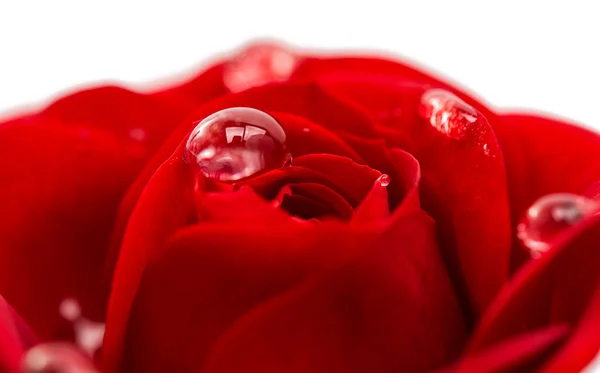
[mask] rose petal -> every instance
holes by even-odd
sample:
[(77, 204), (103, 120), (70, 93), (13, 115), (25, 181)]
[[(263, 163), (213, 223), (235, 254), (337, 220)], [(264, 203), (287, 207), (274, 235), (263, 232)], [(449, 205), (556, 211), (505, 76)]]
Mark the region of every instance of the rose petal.
[(435, 80), (431, 76), (408, 65), (393, 60), (364, 56), (360, 57), (350, 56), (337, 56), (328, 58), (306, 58), (298, 67), (292, 77), (292, 81), (313, 81), (317, 79), (331, 79), (340, 80), (341, 77), (355, 77), (367, 73), (371, 75), (384, 75), (386, 80), (402, 78), (405, 81), (413, 81), (417, 84), (422, 84)]
[(184, 116), (188, 108), (184, 105), (172, 101), (162, 100), (158, 97), (138, 93), (118, 86), (101, 86), (75, 92), (54, 102), (45, 109), (40, 115), (52, 121), (66, 125), (75, 125), (88, 130), (92, 128), (105, 131), (124, 141), (138, 157), (144, 159), (153, 154)]
[(62, 319), (58, 312), (60, 302), (67, 297), (75, 297), (80, 303), (87, 318), (103, 319), (106, 297), (107, 284), (99, 280), (99, 274), (115, 212), (121, 196), (136, 170), (136, 161), (130, 157), (126, 146), (109, 134), (92, 128), (83, 137), (78, 126), (64, 126), (40, 116), (33, 116), (0, 125), (0, 148), (3, 152), (0, 158), (0, 203), (3, 212), (0, 218), (0, 291), (43, 339), (69, 335), (71, 326)]
[(445, 136), (419, 117), (417, 110), (424, 88), (402, 85), (402, 81), (391, 81), (387, 83), (364, 81), (327, 81), (322, 83), (329, 93), (352, 99), (355, 105), (363, 107), (373, 113), (381, 108), (365, 106), (376, 97), (394, 107), (400, 106), (404, 114), (394, 119), (395, 127), (378, 126), (379, 134), (392, 146), (399, 147), (411, 153), (420, 162), (422, 175), (420, 187), (423, 207), (436, 221), (442, 250), (461, 293), (467, 291), (470, 310), (475, 318), (483, 311), (507, 278), (509, 271), (511, 229), (503, 161), (493, 131), (481, 113), (467, 137), (456, 140)]
[(357, 208), (355, 213), (352, 217), (351, 224), (364, 224), (372, 222), (380, 222), (386, 220), (390, 215), (388, 200), (388, 195), (386, 186), (382, 185), (379, 181), (375, 181), (371, 190)]
[[(315, 183), (298, 183), (289, 185), (291, 192), (290, 197), (303, 197), (310, 201), (324, 205), (324, 213), (346, 220), (350, 218), (353, 214), (352, 206), (339, 194), (333, 190), (323, 185)], [(319, 216), (311, 216), (314, 217), (321, 217)]]
[(0, 371), (10, 373), (20, 373), (21, 361), (22, 356), (35, 340), (32, 333), (12, 308), (1, 295), (0, 298)]
[(364, 255), (337, 269), (306, 281), (281, 296), (262, 303), (239, 319), (212, 349), (204, 371), (210, 373), (238, 371), (253, 372), (329, 372), (333, 371), (354, 372), (374, 371), (379, 372), (418, 372), (439, 366), (457, 355), (463, 336), (462, 317), (453, 291), (438, 254), (431, 222), (425, 215), (416, 213), (399, 220), (379, 242), (365, 251)]
[[(321, 221), (334, 219), (334, 214), (331, 210), (328, 205), (301, 195), (285, 195), (282, 200), (281, 208), (290, 213), (294, 218), (303, 219), (307, 221), (313, 220)], [(348, 217), (341, 216), (341, 220), (347, 220)]]
[[(117, 221), (111, 238), (110, 253), (107, 257), (106, 263), (107, 273), (112, 274), (127, 221), (145, 185), (158, 167), (168, 158), (191, 130), (193, 122), (225, 108), (236, 106), (247, 106), (274, 113), (279, 117), (285, 129), (295, 135), (309, 128), (308, 134), (302, 135), (307, 142), (300, 143), (292, 140), (292, 144), (302, 153), (310, 150), (305, 144), (315, 143), (315, 150), (325, 147), (331, 152), (340, 152), (340, 155), (348, 156), (358, 161), (362, 160), (350, 149), (342, 145), (332, 132), (336, 128), (343, 128), (347, 130), (354, 130), (367, 137), (371, 135), (372, 125), (370, 120), (363, 112), (345, 104), (323, 91), (319, 86), (312, 84), (298, 84), (294, 85), (271, 85), (252, 89), (235, 94), (220, 97), (202, 106), (190, 115), (176, 128), (157, 153), (148, 163), (138, 178), (129, 189), (119, 209)], [(319, 124), (326, 129), (310, 133), (316, 128), (310, 122)], [(307, 119), (299, 121), (299, 116)], [(319, 136), (319, 141), (315, 141), (315, 136)]]
[(148, 262), (152, 260), (163, 250), (166, 240), (178, 229), (196, 220), (193, 195), (194, 178), (191, 167), (182, 161), (183, 144), (156, 172), (145, 188), (135, 209), (132, 213), (127, 226), (114, 275), (111, 295), (108, 306), (106, 332), (102, 352), (103, 360), (108, 366), (107, 370), (112, 371), (121, 358), (123, 336), (129, 315), (129, 311), (143, 272)]
[(364, 164), (364, 162), (357, 152), (334, 133), (321, 125), (296, 115), (279, 112), (270, 112), (278, 121), (281, 125), (286, 133), (286, 145), (293, 157), (299, 157), (305, 155), (317, 153), (325, 153), (332, 154), (349, 158), (356, 162)]
[[(593, 328), (583, 328), (586, 324), (590, 326), (599, 323), (598, 313), (593, 314), (586, 310), (591, 307), (597, 307), (592, 301), (594, 294), (600, 290), (600, 276), (597, 269), (600, 265), (600, 253), (597, 249), (597, 239), (600, 234), (600, 216), (594, 216), (561, 235), (551, 250), (540, 258), (525, 265), (505, 287), (483, 317), (470, 342), (468, 351), (477, 351), (523, 332), (555, 323), (565, 323), (573, 328), (578, 341), (586, 341), (580, 345), (570, 346), (571, 355), (574, 348), (579, 348), (579, 355), (573, 364), (583, 365), (589, 361), (600, 347), (600, 336)], [(586, 315), (585, 323), (579, 321)], [(570, 364), (563, 360), (562, 364)]]
[[(396, 84), (406, 87), (418, 87), (422, 89), (437, 88), (445, 89), (455, 94), (482, 113), (489, 119), (494, 117), (493, 112), (488, 109), (488, 105), (481, 98), (475, 99), (476, 95), (468, 91), (466, 87), (461, 86), (447, 77), (442, 77), (433, 71), (426, 72), (424, 68), (397, 61), (375, 57), (334, 56), (327, 58), (306, 58), (292, 77), (292, 82), (337, 81), (366, 81), (378, 84)], [(385, 101), (394, 100), (393, 96), (384, 97), (367, 95), (363, 96), (364, 102), (369, 102), (369, 107), (377, 107), (381, 104), (380, 108), (388, 117), (388, 114), (398, 113), (395, 106), (386, 105)], [(376, 109), (375, 113), (382, 113)]]
[(350, 159), (329, 154), (310, 154), (297, 159), (294, 164), (296, 166), (306, 168), (316, 172), (320, 174), (337, 186), (336, 190), (344, 190), (353, 196), (349, 201), (355, 207), (370, 191), (374, 181), (382, 174), (380, 172), (369, 167), (357, 164)]
[(202, 219), (211, 223), (218, 222), (239, 222), (252, 225), (259, 224), (267, 225), (275, 222), (290, 219), (290, 216), (280, 209), (267, 202), (257, 194), (250, 187), (242, 187), (239, 191), (234, 192), (211, 193), (203, 195), (197, 203)]
[[(310, 275), (332, 267), (354, 255), (378, 235), (378, 231), (362, 231), (334, 223), (306, 224), (287, 219), (267, 225), (248, 222), (203, 223), (178, 232), (161, 254), (146, 270), (134, 301), (126, 331), (122, 336), (125, 342), (124, 360), (119, 371), (142, 371), (146, 373), (172, 371), (184, 372), (199, 370), (212, 343), (239, 317), (265, 300), (277, 295)], [(111, 329), (110, 318), (107, 331)]]
[(559, 350), (550, 357), (544, 367), (541, 371), (545, 373), (558, 372), (576, 372), (580, 371), (589, 364), (592, 358), (597, 355), (600, 350), (600, 339), (597, 331), (600, 330), (600, 290), (600, 285), (589, 304), (584, 314), (580, 317), (577, 328)]
[(162, 101), (172, 101), (190, 107), (190, 108), (208, 101), (216, 97), (226, 94), (228, 91), (223, 82), (223, 63), (217, 63), (205, 69), (180, 83), (163, 88), (152, 94)]
[[(512, 114), (502, 116), (495, 126), (506, 164), (509, 196), (513, 225), (517, 224), (529, 206), (542, 196), (553, 193), (566, 193), (585, 194), (589, 187), (600, 180), (600, 164), (596, 161), (600, 156), (600, 136), (583, 128), (548, 118)], [(513, 267), (518, 268), (529, 258), (526, 251), (518, 245), (513, 251)], [(588, 197), (595, 198), (594, 194)]]
[(389, 149), (383, 139), (377, 140), (366, 139), (347, 133), (338, 133), (338, 135), (354, 148), (367, 162), (369, 166), (377, 170), (390, 176), (390, 184), (388, 188), (390, 205), (391, 209), (403, 210), (406, 209), (419, 209), (420, 205), (418, 191), (418, 185), (421, 177), (420, 166), (417, 160), (410, 154), (398, 148)]
[[(521, 372), (530, 372), (535, 370), (539, 366), (541, 361), (549, 355), (557, 345), (567, 337), (570, 328), (563, 324), (551, 326), (512, 337), (508, 340), (473, 354), (463, 357), (460, 361), (450, 368), (443, 369), (437, 373), (498, 373)], [(568, 370), (556, 370), (555, 371), (565, 372)]]

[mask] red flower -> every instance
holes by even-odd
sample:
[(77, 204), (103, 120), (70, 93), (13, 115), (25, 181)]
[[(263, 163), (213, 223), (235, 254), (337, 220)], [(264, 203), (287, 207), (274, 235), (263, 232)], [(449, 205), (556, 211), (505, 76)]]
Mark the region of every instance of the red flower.
[[(247, 372), (579, 372), (593, 359), (600, 346), (600, 216), (595, 198), (600, 177), (600, 137), (582, 128), (548, 118), (493, 110), (458, 89), (399, 62), (379, 58), (298, 55), (272, 45), (258, 45), (216, 64), (186, 83), (156, 92), (140, 93), (117, 87), (99, 87), (70, 94), (41, 110), (0, 124), (0, 291), (42, 341), (74, 338), (72, 325), (58, 311), (65, 298), (76, 298), (86, 318), (106, 323), (106, 334), (98, 362), (105, 372), (197, 372), (210, 373)], [(17, 372), (22, 353), (33, 344), (15, 329), (16, 314), (0, 304), (0, 331), (9, 330), (0, 337), (0, 369)]]

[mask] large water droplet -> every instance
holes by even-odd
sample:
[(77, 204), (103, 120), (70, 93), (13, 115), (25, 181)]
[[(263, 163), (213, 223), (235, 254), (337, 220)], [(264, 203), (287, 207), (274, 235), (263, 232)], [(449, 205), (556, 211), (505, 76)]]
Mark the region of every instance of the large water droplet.
[(386, 187), (390, 184), (391, 180), (390, 176), (386, 174), (382, 174), (377, 180), (377, 181), (381, 187)]
[(472, 124), (476, 122), (478, 116), (477, 111), (452, 93), (442, 89), (432, 89), (425, 92), (421, 98), (421, 105), (419, 109), (420, 115), (426, 120), (437, 130), (443, 134), (451, 138), (458, 139), (462, 138), (469, 130)]
[(223, 80), (226, 87), (233, 92), (239, 92), (254, 87), (276, 82), (281, 82), (287, 80), (291, 75), (295, 69), (299, 59), (295, 54), (280, 46), (273, 44), (256, 44), (248, 47), (241, 51), (238, 55), (234, 57), (225, 65), (223, 75)]
[(67, 343), (56, 342), (52, 343), (47, 343), (38, 345), (30, 349), (24, 356), (22, 364), (22, 373), (96, 373), (99, 371), (94, 367), (93, 363), (74, 346)]
[(193, 130), (187, 142), (187, 149), (195, 163), (204, 176), (210, 179), (227, 183), (231, 183), (274, 169), (290, 165), (291, 157), (286, 148), (286, 135), (283, 129), (275, 119), (266, 113), (255, 109), (243, 107), (236, 107), (223, 110), (215, 113), (202, 120)]
[(576, 224), (584, 218), (595, 212), (598, 206), (597, 203), (590, 199), (582, 196), (566, 193), (558, 193), (545, 196), (537, 200), (527, 211), (525, 215), (517, 227), (517, 235), (525, 247), (529, 250), (532, 257), (536, 258), (548, 251), (550, 245), (555, 238), (562, 232)]

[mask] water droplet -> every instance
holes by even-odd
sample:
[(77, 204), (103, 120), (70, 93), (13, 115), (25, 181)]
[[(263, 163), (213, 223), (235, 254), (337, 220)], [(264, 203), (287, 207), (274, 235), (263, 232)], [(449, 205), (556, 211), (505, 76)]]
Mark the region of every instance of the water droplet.
[(105, 324), (86, 319), (82, 315), (81, 308), (78, 301), (72, 298), (67, 298), (62, 301), (59, 307), (60, 314), (67, 320), (73, 323), (73, 327), (75, 335), (75, 340), (78, 346), (90, 356), (94, 356), (95, 352), (102, 346), (105, 329)]
[(483, 150), (485, 155), (488, 156), (490, 155), (490, 148), (488, 144), (484, 144), (483, 146)]
[(386, 187), (390, 184), (391, 180), (390, 176), (386, 174), (382, 174), (377, 180), (376, 182), (382, 187)]
[(562, 232), (576, 224), (584, 218), (595, 212), (598, 206), (593, 200), (582, 196), (566, 193), (558, 193), (545, 196), (537, 200), (527, 211), (525, 215), (517, 227), (517, 235), (525, 247), (529, 250), (532, 257), (537, 258), (549, 249), (552, 240)]
[(266, 113), (255, 109), (243, 107), (236, 107), (223, 110), (215, 113), (202, 120), (193, 130), (187, 142), (187, 149), (201, 173), (209, 179), (228, 183), (232, 183), (261, 173), (270, 170), (284, 167), (291, 164), (291, 157), (286, 148), (286, 135), (283, 129), (275, 119)]
[(477, 111), (453, 94), (445, 90), (439, 89), (432, 89), (425, 92), (421, 98), (421, 105), (419, 109), (421, 116), (425, 119), (437, 130), (443, 134), (451, 138), (458, 139), (462, 138), (469, 130), (472, 124), (476, 122), (478, 116)]
[(280, 46), (273, 44), (255, 44), (244, 49), (225, 66), (223, 74), (224, 85), (232, 92), (239, 92), (254, 87), (276, 82), (281, 82), (287, 80), (291, 75), (295, 69), (299, 59), (295, 54)]
[(304, 127), (303, 130), (303, 132), (307, 133), (310, 132), (310, 128), (306, 127)]
[(24, 356), (22, 364), (22, 371), (25, 373), (96, 373), (99, 371), (94, 367), (93, 363), (74, 346), (67, 343), (56, 342), (40, 344), (30, 349)]

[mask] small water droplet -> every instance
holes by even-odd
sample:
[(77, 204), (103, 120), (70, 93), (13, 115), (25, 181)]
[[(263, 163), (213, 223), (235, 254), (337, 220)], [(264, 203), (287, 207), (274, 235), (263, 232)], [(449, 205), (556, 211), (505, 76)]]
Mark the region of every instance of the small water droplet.
[(94, 367), (93, 363), (74, 346), (67, 343), (56, 342), (40, 344), (30, 349), (24, 356), (22, 364), (22, 373), (96, 373), (99, 371)]
[(232, 92), (239, 92), (254, 87), (276, 82), (281, 82), (288, 79), (295, 69), (299, 59), (295, 54), (280, 46), (273, 44), (255, 44), (244, 49), (227, 64), (224, 69), (223, 78), (225, 86)]
[(307, 133), (310, 132), (310, 128), (306, 127), (304, 127), (303, 130), (303, 132)]
[(484, 144), (483, 146), (483, 150), (485, 155), (488, 156), (490, 155), (490, 148), (488, 144)]
[(386, 187), (390, 184), (391, 180), (390, 176), (386, 174), (382, 174), (377, 180), (376, 182), (382, 187)]
[(477, 111), (452, 93), (442, 89), (432, 89), (425, 92), (421, 98), (421, 105), (419, 109), (420, 115), (432, 125), (437, 130), (450, 138), (457, 139), (464, 137), (478, 117)]
[(202, 120), (193, 130), (186, 144), (187, 150), (202, 174), (209, 179), (228, 183), (232, 183), (262, 173), (266, 171), (291, 165), (291, 156), (286, 148), (286, 135), (283, 129), (275, 119), (266, 113), (255, 109), (243, 107), (236, 107), (223, 110), (215, 113)]
[(560, 233), (575, 225), (585, 217), (590, 215), (595, 212), (598, 206), (593, 200), (582, 196), (566, 193), (558, 193), (544, 196), (537, 200), (527, 211), (525, 215), (517, 227), (517, 236), (528, 250), (533, 258), (538, 258), (549, 249), (551, 243)]

